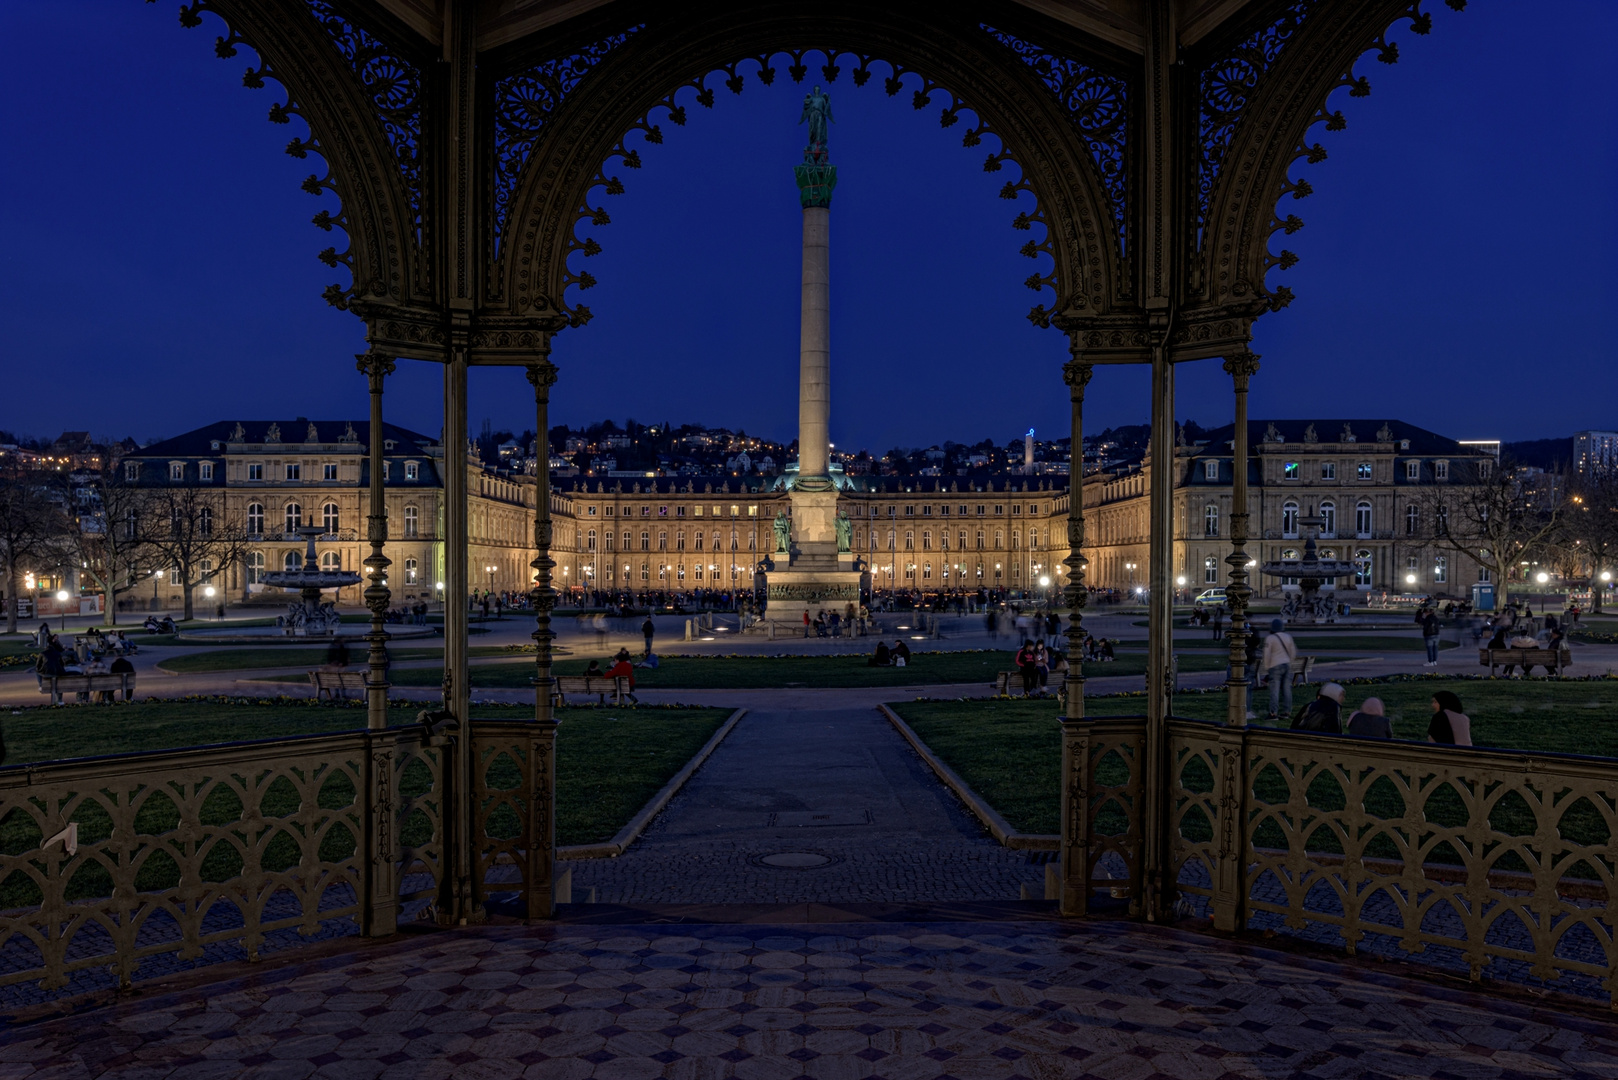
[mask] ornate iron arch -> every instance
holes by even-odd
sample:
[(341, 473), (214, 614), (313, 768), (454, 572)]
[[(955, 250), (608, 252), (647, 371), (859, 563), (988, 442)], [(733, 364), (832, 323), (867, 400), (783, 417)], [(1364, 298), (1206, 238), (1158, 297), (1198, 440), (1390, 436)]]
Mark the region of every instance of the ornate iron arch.
[[(1024, 255), (1049, 254), (1052, 270), (1026, 279), (1030, 288), (1054, 290), (1054, 306), (1036, 305), (1028, 317), (1042, 327), (1063, 313), (1106, 314), (1128, 294), (1125, 254), (1127, 79), (1105, 68), (1097, 57), (1056, 55), (1018, 34), (966, 17), (921, 26), (887, 12), (834, 4), (808, 17), (757, 4), (743, 8), (646, 15), (642, 21), (598, 26), (588, 40), (575, 39), (566, 52), (502, 57), (485, 83), (491, 98), (482, 111), (492, 122), (527, 98), (539, 121), (534, 132), (486, 130), (488, 176), (484, 185), (491, 226), (484, 230), (492, 272), (481, 308), (519, 319), (547, 318), (555, 328), (588, 321), (588, 308), (567, 303), (566, 290), (591, 281), (568, 263), (573, 253), (599, 251), (593, 237), (577, 235), (579, 221), (604, 225), (610, 218), (597, 195), (623, 191), (617, 170), (640, 167), (639, 152), (624, 141), (635, 130), (654, 143), (686, 117), (674, 94), (693, 87), (699, 105), (712, 105), (718, 89), (739, 94), (750, 79), (772, 84), (781, 73), (801, 81), (810, 69), (807, 57), (817, 54), (816, 77), (832, 83), (846, 70), (857, 87), (877, 76), (888, 95), (908, 91), (916, 109), (940, 107), (940, 126), (950, 128), (969, 110), (979, 122), (964, 129), (963, 144), (972, 148), (991, 135), (1002, 144), (983, 163), (992, 173), (1012, 159), (1022, 175), (1001, 188), (1002, 198), (1032, 193), (1038, 209), (1019, 213), (1009, 222), (1017, 229), (1045, 228), (1021, 247)], [(526, 138), (528, 152), (514, 168), (509, 145)], [(1116, 115), (1098, 124), (1102, 109)]]
[(345, 251), (332, 244), (318, 255), (329, 267), (346, 266), (352, 277), (347, 286), (335, 282), (323, 293), (328, 302), (363, 315), (366, 308), (434, 301), (434, 274), (430, 259), (432, 227), (426, 128), (431, 91), (429, 62), (403, 33), (389, 33), (384, 19), (353, 20), (339, 0), (194, 0), (180, 9), (180, 23), (187, 28), (201, 27), (205, 11), (224, 19), (227, 33), (216, 38), (214, 49), (221, 59), (235, 58), (243, 45), (258, 54), (259, 65), (245, 70), (243, 86), (262, 90), (271, 79), (284, 87), (288, 101), (270, 105), (269, 121), (286, 124), (296, 115), (309, 126), (310, 138), (292, 138), (285, 151), (300, 161), (314, 155), (325, 162), (325, 170), (312, 172), (301, 187), (315, 196), (330, 190), (341, 203), (337, 215), (322, 209), (312, 223), (324, 231), (343, 230), (349, 241)]
[[(1299, 260), (1290, 250), (1270, 251), (1275, 232), (1292, 235), (1304, 226), (1301, 217), (1279, 205), (1284, 198), (1302, 199), (1313, 193), (1309, 181), (1290, 176), (1299, 159), (1313, 165), (1327, 159), (1325, 146), (1308, 140), (1310, 129), (1321, 123), (1329, 133), (1347, 126), (1342, 110), (1329, 108), (1328, 97), (1341, 88), (1355, 99), (1371, 93), (1369, 77), (1354, 70), (1366, 54), (1374, 53), (1380, 63), (1398, 61), (1399, 49), (1387, 36), (1395, 24), (1407, 20), (1416, 35), (1429, 34), (1433, 19), (1418, 0), (1287, 0), (1256, 25), (1249, 25), (1198, 64), (1198, 181), (1191, 211), (1196, 228), (1188, 231), (1187, 296), (1196, 302), (1257, 315), (1286, 306), (1294, 296), (1286, 285), (1270, 286), (1266, 279), (1271, 268), (1288, 269)], [(1453, 11), (1464, 10), (1467, 0), (1444, 0)]]

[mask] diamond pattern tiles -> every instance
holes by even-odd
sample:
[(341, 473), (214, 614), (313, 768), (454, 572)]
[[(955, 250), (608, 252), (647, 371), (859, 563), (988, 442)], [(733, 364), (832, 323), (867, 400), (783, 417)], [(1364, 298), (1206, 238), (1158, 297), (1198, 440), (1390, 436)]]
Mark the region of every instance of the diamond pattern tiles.
[(807, 926), (712, 925), (506, 927), (425, 935), (343, 956), (152, 997), (61, 1020), (8, 1029), (0, 1046), (0, 1080), (53, 1077), (313, 1077), (399, 1080), (513, 1078), (914, 1080), (1085, 1077), (1113, 1080), (1231, 1080), (1238, 1077), (1618, 1077), (1618, 1027), (1599, 1015), (1549, 1010), (1134, 924), (965, 923), (905, 924), (842, 923)]

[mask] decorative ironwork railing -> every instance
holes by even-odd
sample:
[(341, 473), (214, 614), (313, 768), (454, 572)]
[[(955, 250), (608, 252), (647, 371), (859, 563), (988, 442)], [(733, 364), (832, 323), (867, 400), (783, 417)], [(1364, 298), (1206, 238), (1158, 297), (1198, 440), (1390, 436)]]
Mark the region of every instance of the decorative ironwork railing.
[(0, 1007), (16, 1008), (90, 991), (128, 987), (132, 982), (224, 960), (251, 959), (310, 939), (392, 931), (398, 919), (415, 917), (437, 895), (442, 877), (443, 777), (449, 741), (414, 726), (24, 765), (0, 770)]
[[(1180, 896), (1222, 929), (1272, 930), (1355, 951), (1419, 957), (1435, 966), (1463, 970), (1472, 978), (1537, 983), (1570, 993), (1618, 1002), (1618, 951), (1609, 907), (1618, 860), (1618, 763), (1600, 759), (1316, 735), (1173, 719), (1168, 732), (1171, 862)], [(1130, 744), (1132, 735), (1114, 730), (1109, 740)], [(1104, 759), (1093, 762), (1099, 792)]]

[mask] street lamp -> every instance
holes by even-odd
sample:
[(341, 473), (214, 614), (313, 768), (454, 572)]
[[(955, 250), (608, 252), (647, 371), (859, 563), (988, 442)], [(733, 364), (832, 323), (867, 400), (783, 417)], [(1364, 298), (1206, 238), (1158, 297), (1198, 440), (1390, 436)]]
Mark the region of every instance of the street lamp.
[(1129, 576), (1129, 583), (1130, 591), (1134, 593), (1134, 571), (1137, 565), (1133, 562), (1127, 562), (1124, 564)]
[(1405, 580), (1407, 584), (1415, 584), (1416, 580), (1416, 574), (1410, 573), (1406, 575)]
[(69, 599), (69, 593), (64, 589), (57, 592), (56, 598), (60, 606), (61, 616), (61, 624), (63, 632), (65, 632), (65, 627), (66, 605)]
[(1549, 577), (1548, 573), (1542, 571), (1537, 574), (1535, 580), (1540, 584), (1548, 583)]
[(212, 606), (212, 601), (216, 594), (216, 589), (211, 585), (204, 587), (204, 594), (209, 602), (210, 606)]

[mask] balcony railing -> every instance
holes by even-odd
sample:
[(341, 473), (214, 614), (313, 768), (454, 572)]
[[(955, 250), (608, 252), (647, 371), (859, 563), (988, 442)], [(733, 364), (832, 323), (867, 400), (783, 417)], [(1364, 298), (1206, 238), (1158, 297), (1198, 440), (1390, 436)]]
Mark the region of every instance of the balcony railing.
[[(1618, 950), (1610, 911), (1615, 873), (1610, 837), (1618, 834), (1618, 764), (1611, 760), (1327, 736), (1172, 719), (1168, 729), (1170, 871), (1181, 898), (1221, 929), (1271, 931), (1357, 952), (1408, 959), (1482, 979), (1523, 982), (1618, 1004)], [(1088, 862), (1086, 904), (1105, 896), (1140, 903), (1145, 720), (1114, 717), (1083, 722), (1082, 834)]]

